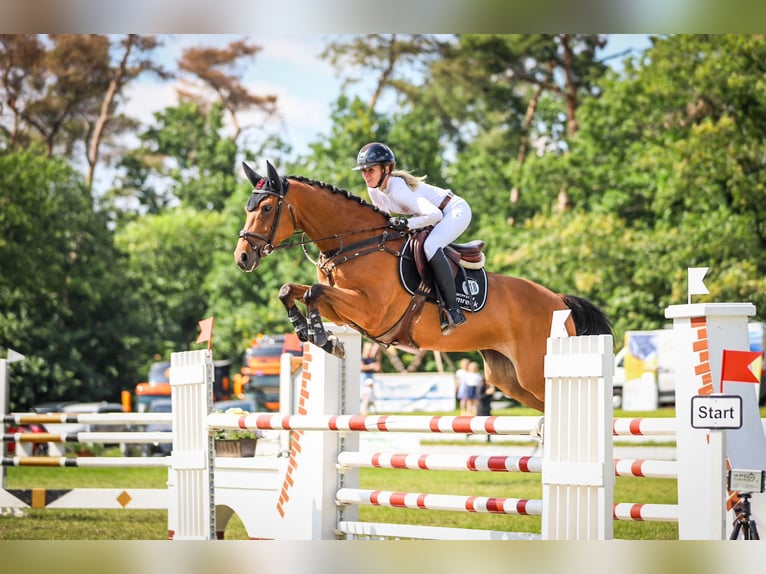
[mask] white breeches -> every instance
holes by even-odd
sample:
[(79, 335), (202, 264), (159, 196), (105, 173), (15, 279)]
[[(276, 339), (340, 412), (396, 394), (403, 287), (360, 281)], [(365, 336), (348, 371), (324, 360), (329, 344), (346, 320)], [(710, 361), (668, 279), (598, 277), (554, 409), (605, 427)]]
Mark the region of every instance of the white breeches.
[(471, 222), (472, 214), (469, 204), (463, 199), (456, 195), (448, 204), (444, 210), (442, 220), (433, 227), (433, 229), (424, 243), (424, 251), (429, 262), (437, 250), (444, 247), (450, 243), (455, 241), (467, 228)]

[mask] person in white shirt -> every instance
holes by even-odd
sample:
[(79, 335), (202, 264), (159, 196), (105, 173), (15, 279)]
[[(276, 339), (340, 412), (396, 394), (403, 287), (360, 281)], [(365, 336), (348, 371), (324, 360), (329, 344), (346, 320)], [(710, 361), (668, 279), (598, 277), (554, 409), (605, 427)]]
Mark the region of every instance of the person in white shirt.
[(484, 378), (480, 370), (478, 362), (472, 360), (468, 366), (465, 374), (466, 394), (466, 410), (468, 415), (475, 416), (477, 413), (479, 393)]
[(455, 327), (465, 323), (466, 319), (457, 302), (455, 285), (450, 265), (442, 249), (458, 238), (470, 225), (472, 214), (469, 204), (451, 191), (425, 183), (425, 176), (418, 178), (405, 171), (395, 171), (395, 155), (387, 145), (377, 142), (371, 142), (362, 147), (357, 156), (357, 163), (353, 170), (360, 170), (367, 186), (370, 199), (375, 206), (389, 214), (401, 214), (411, 216), (407, 219), (393, 219), (397, 228), (413, 230), (434, 226), (424, 244), (424, 249), (448, 315), (441, 319), (440, 325), (443, 336), (451, 334)]

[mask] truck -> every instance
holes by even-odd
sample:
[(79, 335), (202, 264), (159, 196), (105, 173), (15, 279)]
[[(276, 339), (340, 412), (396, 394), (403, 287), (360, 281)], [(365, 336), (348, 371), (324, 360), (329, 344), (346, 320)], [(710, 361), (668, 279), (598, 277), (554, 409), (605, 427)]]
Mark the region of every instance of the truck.
[[(132, 398), (127, 390), (123, 393), (122, 402), (124, 410), (128, 412), (135, 409), (136, 412), (145, 412), (148, 406), (156, 399), (168, 399), (171, 395), (171, 389), (169, 377), (170, 361), (155, 361), (150, 365), (147, 381), (141, 382), (136, 385)], [(216, 360), (214, 364), (214, 401), (224, 400), (232, 397), (233, 389), (230, 373), (231, 369), (231, 360)]]
[(292, 372), (296, 371), (302, 365), (303, 344), (293, 332), (288, 334), (260, 335), (251, 342), (251, 346), (244, 353), (242, 366), (240, 372), (234, 375), (234, 395), (239, 398), (253, 397), (259, 408), (268, 411), (275, 412), (279, 410), (279, 379), (282, 354), (287, 353), (292, 355)]
[[(623, 348), (615, 355), (613, 403), (615, 408), (625, 407), (626, 385), (643, 383), (655, 389), (658, 405), (675, 405), (674, 359), (672, 330), (668, 328), (652, 330), (633, 330), (625, 332)], [(749, 350), (761, 352), (761, 359), (754, 364), (754, 372), (761, 382), (758, 389), (759, 405), (766, 405), (766, 373), (763, 369), (764, 340), (766, 336), (766, 323), (752, 322), (748, 324), (749, 340)]]

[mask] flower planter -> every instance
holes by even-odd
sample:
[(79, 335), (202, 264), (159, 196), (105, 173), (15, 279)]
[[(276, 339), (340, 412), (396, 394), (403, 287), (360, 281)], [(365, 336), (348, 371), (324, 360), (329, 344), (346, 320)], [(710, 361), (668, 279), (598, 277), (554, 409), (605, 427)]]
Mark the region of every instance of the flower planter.
[(215, 439), (215, 446), (216, 456), (223, 457), (253, 457), (255, 453), (257, 438), (247, 438), (243, 439)]

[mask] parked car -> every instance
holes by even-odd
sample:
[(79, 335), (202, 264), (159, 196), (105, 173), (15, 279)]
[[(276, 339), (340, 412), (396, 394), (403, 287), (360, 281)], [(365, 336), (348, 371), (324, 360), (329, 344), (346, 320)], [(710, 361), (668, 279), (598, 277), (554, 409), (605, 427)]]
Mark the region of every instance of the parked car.
[(32, 407), (32, 411), (39, 414), (58, 413), (64, 412), (63, 410), (65, 406), (71, 405), (76, 403), (76, 401), (52, 401), (39, 404)]
[[(5, 433), (9, 434), (22, 433), (45, 433), (49, 431), (41, 424), (34, 423), (32, 424), (20, 424), (22, 425), (10, 424), (6, 425), (5, 429)], [(32, 454), (36, 456), (48, 456), (48, 443), (33, 443)], [(15, 456), (16, 452), (16, 442), (5, 443), (5, 452), (7, 456)]]
[[(153, 443), (146, 443), (142, 445), (142, 456), (167, 456), (171, 454), (172, 448), (172, 443), (155, 442)], [(144, 412), (153, 413), (168, 413), (172, 412), (172, 400), (169, 398), (165, 399), (155, 399), (148, 404)], [(147, 425), (144, 430), (147, 432), (167, 432), (172, 431), (172, 424), (162, 423), (153, 423)]]

